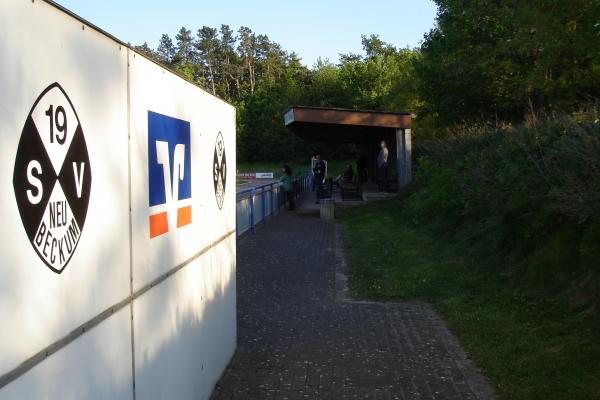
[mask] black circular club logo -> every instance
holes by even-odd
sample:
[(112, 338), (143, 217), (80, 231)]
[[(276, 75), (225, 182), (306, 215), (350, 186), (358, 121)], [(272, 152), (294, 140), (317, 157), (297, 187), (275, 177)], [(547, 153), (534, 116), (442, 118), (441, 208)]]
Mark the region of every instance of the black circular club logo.
[(69, 262), (78, 244), (86, 218), (91, 188), (91, 168), (86, 144), (81, 124), (72, 103), (63, 89), (58, 83), (54, 83), (44, 90), (36, 100), (25, 122), (18, 147), (14, 166), (13, 183), (16, 200), (25, 231), (33, 247), (43, 262), (54, 272), (61, 273)]
[(216, 200), (219, 209), (222, 209), (225, 194), (227, 170), (226, 162), (225, 147), (223, 138), (221, 133), (219, 131), (215, 145), (213, 161), (213, 177)]

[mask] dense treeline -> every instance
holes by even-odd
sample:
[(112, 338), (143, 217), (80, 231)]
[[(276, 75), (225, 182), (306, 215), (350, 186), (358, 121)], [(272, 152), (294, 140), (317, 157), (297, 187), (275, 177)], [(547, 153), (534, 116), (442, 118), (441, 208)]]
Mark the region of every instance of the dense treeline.
[(434, 125), (448, 127), (464, 122), (483, 121), (520, 121), (529, 113), (564, 111), (575, 111), (583, 103), (596, 101), (600, 95), (600, 0), (579, 0), (493, 1), (435, 0), (439, 8), (436, 28), (426, 35), (416, 67), (419, 97), (423, 100), (421, 114)]
[(168, 34), (163, 34), (156, 49), (151, 49), (146, 42), (137, 48), (162, 64), (174, 70), (189, 80), (197, 83), (207, 91), (228, 101), (239, 101), (256, 92), (262, 87), (281, 80), (290, 79), (297, 83), (305, 82), (309, 70), (300, 63), (299, 57), (294, 53), (289, 53), (283, 50), (280, 45), (270, 40), (266, 35), (256, 34), (247, 27), (241, 27), (235, 32), (227, 25), (222, 25), (219, 29), (203, 26), (194, 33), (183, 26), (176, 35), (174, 41)]
[(576, 111), (581, 105), (596, 101), (600, 95), (600, 0), (540, 0), (535, 2), (478, 0), (436, 0), (438, 11), (436, 26), (426, 35), (419, 49), (398, 49), (374, 35), (362, 37), (364, 54), (341, 54), (338, 65), (322, 59), (308, 69), (296, 53), (287, 51), (264, 35), (255, 33), (249, 27), (241, 27), (236, 31), (224, 24), (219, 29), (204, 26), (194, 32), (182, 27), (173, 39), (165, 33), (154, 50), (145, 43), (138, 49), (214, 94), (236, 105), (238, 112), (239, 157), (243, 160), (277, 161), (287, 158), (304, 159), (308, 147), (283, 129), (282, 114), (288, 106), (298, 104), (412, 112), (416, 114), (416, 133), (422, 136), (447, 136), (454, 128), (472, 123), (518, 122), (532, 114)]
[(418, 105), (414, 75), (414, 63), (418, 55), (416, 50), (398, 49), (382, 41), (376, 36), (363, 36), (362, 41), (365, 55), (343, 54), (339, 64), (335, 65), (325, 60), (320, 60), (310, 69), (304, 66), (296, 53), (283, 50), (280, 45), (272, 41), (265, 35), (255, 33), (245, 26), (235, 31), (223, 24), (219, 30), (204, 26), (194, 34), (183, 26), (173, 40), (167, 33), (163, 35), (156, 49), (152, 49), (147, 43), (137, 47), (140, 51), (212, 93), (234, 104), (238, 112), (238, 159), (245, 161), (257, 161), (306, 160), (311, 150), (317, 147), (325, 148), (330, 158), (352, 156), (352, 148), (303, 143), (284, 128), (282, 118), (284, 111), (291, 105), (329, 106), (368, 109), (397, 110), (416, 110)]
[(238, 123), (238, 156), (241, 160), (252, 161), (258, 160), (279, 161), (289, 156), (305, 150), (305, 145), (282, 128), (282, 114), (286, 107), (297, 102), (309, 80), (309, 69), (301, 64), (300, 58), (294, 53), (288, 53), (265, 35), (257, 34), (247, 27), (240, 27), (236, 32), (227, 25), (222, 25), (220, 29), (204, 26), (194, 33), (183, 26), (173, 39), (164, 33), (155, 51), (145, 43), (137, 48), (152, 58), (202, 87), (209, 92), (235, 105), (237, 109)]

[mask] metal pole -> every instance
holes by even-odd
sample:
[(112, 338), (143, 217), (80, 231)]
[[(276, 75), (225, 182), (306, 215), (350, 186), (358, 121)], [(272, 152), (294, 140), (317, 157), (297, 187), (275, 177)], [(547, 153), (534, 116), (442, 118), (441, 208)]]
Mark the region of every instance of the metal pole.
[(272, 183), (271, 182), (270, 189), (270, 210), (271, 218), (275, 217), (274, 216), (273, 205), (273, 188), (274, 184)]
[(251, 232), (254, 233), (254, 190), (253, 188), (250, 192), (250, 224)]
[(262, 219), (263, 217), (263, 225), (266, 225), (266, 221), (265, 202), (265, 188), (263, 185), (261, 195)]
[(281, 211), (281, 205), (279, 195), (280, 187), (278, 186), (276, 191), (277, 195), (277, 201), (278, 209), (278, 213), (282, 212)]

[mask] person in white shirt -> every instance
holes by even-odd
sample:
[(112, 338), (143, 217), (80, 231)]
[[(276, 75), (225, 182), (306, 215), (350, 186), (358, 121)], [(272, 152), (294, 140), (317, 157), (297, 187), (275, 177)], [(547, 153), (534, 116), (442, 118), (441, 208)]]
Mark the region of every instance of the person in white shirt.
[(382, 140), (380, 143), (380, 148), (377, 159), (378, 176), (379, 184), (379, 191), (389, 191), (388, 174), (388, 160), (389, 152), (385, 141)]

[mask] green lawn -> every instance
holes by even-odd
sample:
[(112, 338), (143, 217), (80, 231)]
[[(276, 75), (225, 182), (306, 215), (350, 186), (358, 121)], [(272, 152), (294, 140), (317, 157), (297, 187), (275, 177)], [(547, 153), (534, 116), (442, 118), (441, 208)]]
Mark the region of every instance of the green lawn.
[(445, 319), (468, 353), (497, 388), (503, 399), (583, 400), (600, 399), (600, 322), (591, 316), (574, 314), (561, 300), (543, 300), (522, 295), (517, 289), (511, 288), (502, 276), (478, 268), (478, 262), (467, 255), (469, 250), (435, 236), (427, 228), (416, 226), (399, 212), (402, 206), (401, 200), (396, 199), (383, 203), (371, 204), (341, 212), (340, 219), (343, 229), (349, 266), (349, 284), (353, 297), (386, 300), (423, 300), (429, 302)]

